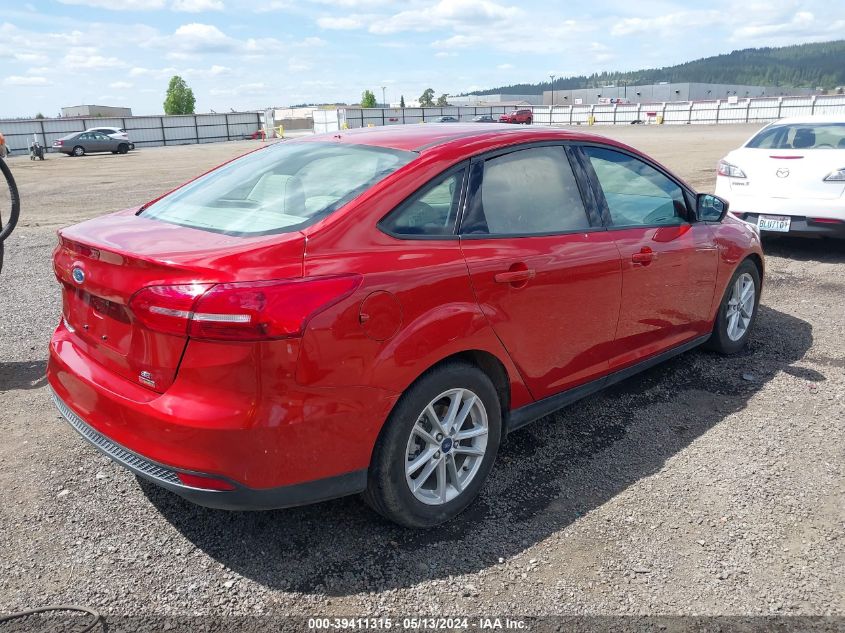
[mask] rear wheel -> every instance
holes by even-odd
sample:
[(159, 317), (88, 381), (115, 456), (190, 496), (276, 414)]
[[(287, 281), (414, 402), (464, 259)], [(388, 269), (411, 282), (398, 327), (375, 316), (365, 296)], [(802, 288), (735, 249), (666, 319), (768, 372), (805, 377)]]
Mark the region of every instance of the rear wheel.
[(118, 146), (118, 153), (121, 154), (127, 154), (129, 150), (129, 148), (128, 144), (122, 143)]
[(755, 264), (748, 259), (740, 264), (727, 287), (716, 318), (712, 335), (707, 344), (708, 348), (723, 354), (733, 354), (739, 352), (746, 346), (757, 317), (760, 294), (760, 274)]
[(76, 157), (80, 157), (84, 155), (85, 151), (83, 147), (81, 146), (75, 146), (72, 151), (72, 155)]
[(403, 394), (387, 421), (375, 449), (364, 497), (367, 503), (386, 518), (408, 527), (431, 527), (452, 519), (464, 510), (478, 494), (495, 460), (501, 437), (501, 410), (497, 393), (489, 377), (476, 367), (462, 363), (450, 363), (428, 372)]

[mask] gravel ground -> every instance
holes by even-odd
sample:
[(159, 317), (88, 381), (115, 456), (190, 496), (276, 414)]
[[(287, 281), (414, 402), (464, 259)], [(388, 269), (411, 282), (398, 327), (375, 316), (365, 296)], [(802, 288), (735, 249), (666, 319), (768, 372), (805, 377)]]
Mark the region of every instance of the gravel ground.
[[(538, 422), (509, 438), (481, 498), (456, 521), (431, 531), (407, 531), (385, 522), (353, 497), (298, 509), (260, 513), (230, 513), (199, 508), (137, 479), (95, 452), (57, 417), (44, 384), (46, 345), (60, 309), (49, 261), (57, 227), (146, 200), (216, 163), (254, 147), (253, 142), (139, 150), (127, 156), (68, 158), (51, 155), (44, 164), (12, 159), (24, 203), (22, 224), (8, 243), (0, 291), (0, 613), (57, 602), (86, 604), (111, 615), (278, 614), (320, 615), (629, 614), (742, 615), (844, 615), (845, 606), (843, 526), (845, 501), (845, 244), (783, 240), (766, 242), (768, 268), (758, 326), (747, 352), (730, 359), (695, 350)], [(754, 132), (754, 126), (690, 127), (626, 127), (597, 129), (647, 151), (704, 191), (713, 187), (715, 161)]]

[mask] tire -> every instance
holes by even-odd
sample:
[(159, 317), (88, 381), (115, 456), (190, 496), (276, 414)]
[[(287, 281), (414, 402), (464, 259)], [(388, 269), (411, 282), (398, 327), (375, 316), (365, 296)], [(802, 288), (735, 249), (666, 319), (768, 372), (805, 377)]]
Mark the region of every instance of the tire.
[[(376, 444), (368, 477), (368, 486), (363, 495), (365, 502), (384, 517), (406, 527), (425, 528), (436, 526), (455, 517), (468, 507), (478, 494), (494, 463), (501, 439), (502, 418), (499, 398), (491, 379), (478, 368), (464, 363), (452, 362), (428, 371), (402, 395), (389, 417)], [(443, 428), (451, 404), (455, 404), (459, 417), (466, 409), (467, 415), (453, 429)], [(429, 411), (439, 418), (440, 427), (434, 424)], [(461, 439), (457, 436), (470, 433), (474, 435)]]
[[(747, 344), (755, 324), (758, 313), (761, 283), (759, 270), (751, 260), (746, 259), (736, 269), (726, 289), (716, 317), (712, 334), (706, 345), (708, 349), (726, 355), (735, 354), (742, 350)], [(738, 311), (735, 306), (737, 299), (737, 293), (742, 293), (743, 281), (747, 284), (749, 280), (754, 293), (753, 299), (740, 302)], [(750, 308), (751, 314), (746, 314)]]
[(81, 146), (75, 146), (72, 151), (72, 155), (76, 157), (80, 157), (85, 155), (85, 151), (83, 147)]
[(129, 150), (129, 146), (125, 143), (121, 143), (118, 147), (117, 153), (122, 154), (127, 154)]

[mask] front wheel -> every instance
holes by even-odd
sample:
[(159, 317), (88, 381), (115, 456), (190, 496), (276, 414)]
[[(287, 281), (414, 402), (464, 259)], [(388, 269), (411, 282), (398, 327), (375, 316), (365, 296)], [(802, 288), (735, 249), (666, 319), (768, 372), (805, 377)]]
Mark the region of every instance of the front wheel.
[(117, 152), (120, 154), (127, 154), (129, 150), (129, 145), (124, 143), (123, 143), (118, 146), (118, 148)]
[(364, 498), (369, 505), (385, 517), (404, 526), (426, 528), (448, 521), (462, 512), (478, 494), (494, 463), (501, 439), (501, 408), (496, 390), (488, 376), (476, 367), (462, 363), (449, 363), (424, 374), (400, 399), (387, 421), (375, 448)]
[(757, 317), (759, 304), (761, 283), (759, 270), (753, 262), (746, 260), (740, 264), (727, 287), (716, 318), (712, 335), (707, 344), (710, 349), (723, 354), (733, 354), (739, 352), (746, 346)]

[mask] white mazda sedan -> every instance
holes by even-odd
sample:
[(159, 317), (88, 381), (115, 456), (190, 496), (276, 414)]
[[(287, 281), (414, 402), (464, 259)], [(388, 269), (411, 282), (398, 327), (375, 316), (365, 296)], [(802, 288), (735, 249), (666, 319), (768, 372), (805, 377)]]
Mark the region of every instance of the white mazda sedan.
[(835, 117), (809, 116), (782, 119), (763, 128), (741, 147), (731, 152), (719, 162), (715, 194), (729, 201), (731, 214), (758, 227), (760, 231), (801, 236), (825, 236), (845, 238), (845, 128), (845, 115)]

